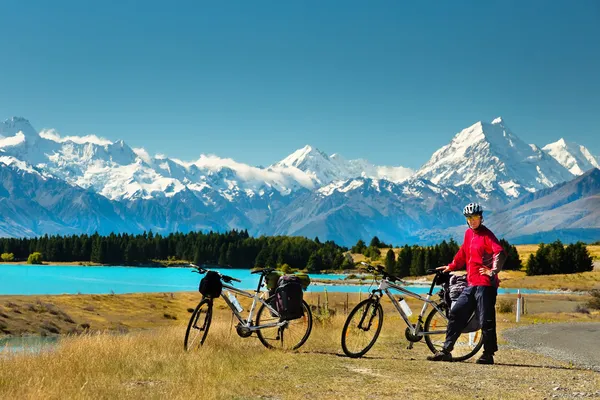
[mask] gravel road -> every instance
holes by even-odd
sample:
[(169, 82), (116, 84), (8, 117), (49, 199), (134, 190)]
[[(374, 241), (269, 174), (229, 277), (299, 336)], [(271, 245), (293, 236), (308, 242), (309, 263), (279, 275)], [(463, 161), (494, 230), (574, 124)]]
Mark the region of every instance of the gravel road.
[(530, 325), (512, 329), (502, 332), (503, 337), (512, 345), (518, 348), (536, 352), (566, 362), (571, 362), (575, 365), (586, 367), (600, 372), (600, 323), (554, 323), (552, 324), (542, 324)]

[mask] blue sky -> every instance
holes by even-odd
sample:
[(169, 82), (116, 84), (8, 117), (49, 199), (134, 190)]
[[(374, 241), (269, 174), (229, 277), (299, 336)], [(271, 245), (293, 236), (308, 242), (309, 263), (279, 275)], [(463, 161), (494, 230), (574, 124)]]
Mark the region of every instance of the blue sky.
[(592, 0), (562, 1), (435, 2), (365, 1), (237, 1), (205, 2), (105, 1), (101, 2), (8, 0), (0, 3), (0, 120), (16, 115), (28, 118), (36, 128), (55, 128), (63, 135), (95, 134), (112, 140), (123, 139), (132, 146), (186, 160), (196, 159), (201, 153), (218, 155), (254, 165), (269, 165), (306, 144), (349, 158), (363, 157), (374, 163), (418, 168), (457, 132), (472, 123), (502, 115), (510, 128), (526, 142), (542, 145), (563, 137), (587, 146), (595, 154), (600, 156), (600, 2)]

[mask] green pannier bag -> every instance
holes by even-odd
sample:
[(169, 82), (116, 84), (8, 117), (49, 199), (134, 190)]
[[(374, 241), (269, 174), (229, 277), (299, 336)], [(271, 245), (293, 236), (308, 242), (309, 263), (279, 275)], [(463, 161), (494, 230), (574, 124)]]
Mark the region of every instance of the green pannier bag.
[(311, 281), (309, 275), (305, 273), (296, 273), (295, 276), (299, 278), (301, 284), (304, 291), (306, 291)]
[[(267, 289), (272, 290), (277, 289), (277, 283), (279, 278), (284, 275), (282, 271), (272, 271), (265, 277)], [(304, 291), (309, 287), (311, 281), (309, 275), (304, 273), (295, 273), (293, 275), (299, 278), (301, 284)]]
[(276, 289), (278, 280), (283, 274), (281, 271), (272, 271), (265, 277), (267, 289), (272, 290)]

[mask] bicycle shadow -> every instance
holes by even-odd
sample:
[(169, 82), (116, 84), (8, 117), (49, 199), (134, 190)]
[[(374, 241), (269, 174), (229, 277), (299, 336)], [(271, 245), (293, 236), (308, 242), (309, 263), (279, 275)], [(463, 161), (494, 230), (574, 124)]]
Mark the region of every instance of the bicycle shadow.
[[(339, 357), (344, 358), (352, 359), (352, 358), (343, 353), (334, 352), (322, 351), (306, 351), (301, 353), (306, 354), (313, 354), (326, 355)], [(377, 360), (384, 360), (397, 359), (393, 357), (369, 356), (365, 355), (356, 359)]]

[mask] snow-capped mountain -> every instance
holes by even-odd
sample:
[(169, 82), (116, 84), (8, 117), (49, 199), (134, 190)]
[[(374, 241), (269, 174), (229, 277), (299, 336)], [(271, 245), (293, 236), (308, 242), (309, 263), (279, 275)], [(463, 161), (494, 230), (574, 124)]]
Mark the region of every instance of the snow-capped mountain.
[(326, 185), (335, 181), (345, 180), (357, 177), (363, 177), (377, 179), (385, 179), (392, 182), (401, 182), (411, 177), (414, 173), (413, 169), (402, 167), (376, 166), (363, 159), (349, 160), (345, 160), (340, 154), (334, 154), (330, 156), (311, 146), (305, 146), (272, 166), (270, 168), (297, 168), (313, 179), (317, 185)]
[(574, 175), (580, 175), (593, 168), (600, 168), (600, 157), (594, 157), (586, 147), (571, 142), (567, 142), (564, 138), (562, 138), (554, 143), (550, 143), (541, 149), (551, 156)]
[(334, 240), (338, 243), (353, 244), (359, 239), (376, 235), (382, 240), (394, 243), (419, 242), (418, 231), (426, 227), (440, 227), (453, 226), (461, 223), (463, 219), (461, 211), (469, 197), (454, 188), (444, 188), (422, 179), (410, 179), (400, 183), (368, 178), (355, 178), (346, 181), (332, 183), (321, 188), (298, 196), (273, 217), (270, 226), (275, 234), (301, 235), (311, 237), (315, 235)]
[(509, 204), (488, 219), (497, 234), (509, 238), (516, 243), (533, 243), (553, 241), (559, 239), (565, 242), (578, 240), (593, 241), (600, 239), (600, 169), (594, 168), (572, 180), (534, 193), (528, 194)]
[(0, 125), (0, 155), (11, 156), (56, 177), (83, 188), (89, 188), (112, 200), (148, 199), (158, 197), (171, 197), (185, 189), (201, 192), (207, 187), (217, 189), (222, 196), (231, 201), (237, 200), (242, 196), (264, 196), (276, 191), (284, 196), (301, 189), (314, 189), (323, 184), (358, 176), (384, 177), (394, 181), (400, 181), (412, 174), (412, 170), (401, 167), (379, 167), (362, 160), (345, 161), (339, 156), (330, 157), (309, 146), (295, 152), (284, 160), (267, 168), (254, 167), (225, 158), (203, 155), (196, 161), (187, 162), (158, 155), (152, 157), (142, 148), (133, 149), (121, 140), (113, 142), (93, 136), (77, 137), (61, 137), (55, 130), (44, 130), (38, 134), (28, 121), (22, 118), (11, 118)]
[(502, 118), (496, 118), (490, 123), (478, 122), (458, 133), (449, 144), (436, 151), (428, 162), (417, 171), (416, 176), (428, 179), (437, 184), (448, 186), (458, 186), (469, 185), (475, 190), (481, 200), (495, 208), (510, 199), (514, 199), (527, 192), (533, 192), (571, 179), (575, 176), (550, 156), (536, 146), (526, 144), (509, 129)]
[[(176, 231), (246, 229), (253, 235), (268, 234), (306, 235), (350, 245), (360, 238), (366, 240), (375, 235), (388, 242), (431, 243), (465, 227), (460, 211), (466, 202), (480, 198), (488, 211), (501, 210), (507, 202), (555, 185), (570, 179), (595, 162), (584, 146), (551, 144), (541, 149), (534, 145), (527, 145), (509, 130), (500, 118), (490, 124), (479, 122), (457, 134), (450, 144), (437, 151), (417, 173), (407, 168), (378, 166), (362, 159), (346, 160), (338, 154), (328, 155), (311, 146), (306, 146), (267, 168), (256, 167), (212, 155), (202, 155), (195, 161), (188, 162), (159, 155), (151, 156), (142, 148), (132, 148), (121, 140), (114, 142), (91, 135), (63, 137), (54, 130), (36, 131), (26, 119), (11, 118), (0, 125), (0, 235), (23, 236), (85, 232), (140, 232), (144, 230), (167, 233)], [(587, 216), (577, 222), (577, 230), (596, 223)], [(594, 206), (594, 197), (585, 204)]]

